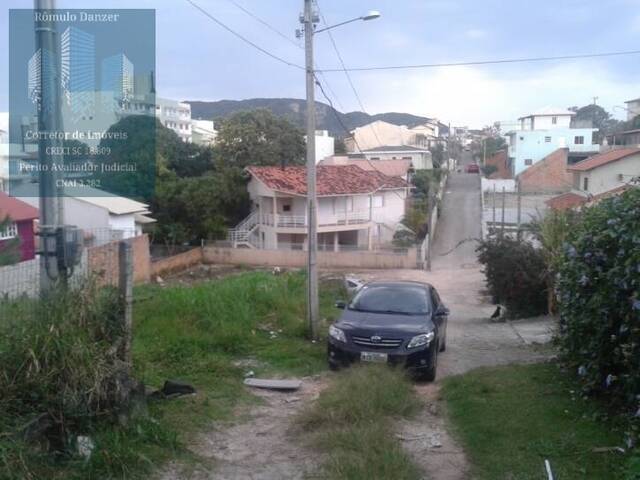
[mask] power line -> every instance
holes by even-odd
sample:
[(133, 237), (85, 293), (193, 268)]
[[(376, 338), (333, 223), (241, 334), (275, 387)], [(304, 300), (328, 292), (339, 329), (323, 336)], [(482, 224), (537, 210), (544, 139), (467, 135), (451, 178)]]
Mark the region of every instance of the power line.
[[(331, 100), (327, 95), (321, 83), (318, 78), (314, 76), (316, 85), (318, 86), (322, 94), (327, 101), (330, 105), (333, 111), (334, 115), (336, 119), (347, 134), (351, 133), (349, 129), (345, 125), (335, 109)], [(359, 145), (355, 136), (352, 136), (354, 142), (359, 151), (362, 151)]]
[[(334, 50), (339, 61), (342, 67), (342, 71), (343, 71), (348, 81), (362, 111), (366, 113), (366, 110), (348, 71), (345, 64), (341, 54), (338, 48), (334, 38), (330, 30), (326, 30)], [(324, 16), (320, 9), (319, 5), (316, 1), (317, 8), (323, 23), (326, 29), (328, 25)], [(374, 126), (371, 122), (371, 129), (379, 145), (383, 145), (379, 138)]]
[(234, 0), (226, 0), (235, 6), (249, 16), (266, 27), (273, 32), (284, 39), (288, 42), (300, 49), (305, 49), (303, 47), (281, 31), (253, 13)]
[[(252, 12), (243, 6), (235, 0), (227, 0), (227, 1), (258, 22), (297, 48), (304, 50), (304, 47), (277, 28), (275, 27), (265, 20)], [(343, 106), (335, 92), (326, 78), (324, 74), (320, 73), (324, 80), (325, 85), (342, 110), (344, 110)], [(319, 71), (317, 64), (316, 65), (316, 71)]]
[(302, 70), (306, 70), (303, 66), (293, 63), (278, 56), (261, 47), (228, 26), (197, 4), (192, 0), (184, 0), (187, 2), (217, 24), (244, 42), (266, 55), (284, 64)]
[(322, 72), (328, 73), (332, 72), (355, 71), (370, 71), (391, 70), (416, 69), (446, 67), (487, 65), (498, 64), (520, 63), (575, 59), (594, 58), (633, 55), (640, 54), (640, 50), (632, 50), (630, 51), (622, 51), (598, 53), (571, 55), (519, 58), (462, 62), (435, 63), (427, 64), (399, 65), (344, 68), (323, 69)]

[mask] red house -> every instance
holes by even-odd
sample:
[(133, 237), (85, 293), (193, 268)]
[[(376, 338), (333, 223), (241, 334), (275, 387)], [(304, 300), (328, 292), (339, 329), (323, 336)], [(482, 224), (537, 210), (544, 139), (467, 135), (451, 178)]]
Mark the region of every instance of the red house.
[(20, 261), (29, 260), (35, 258), (34, 222), (39, 216), (39, 210), (25, 203), (0, 191), (0, 221), (4, 221), (8, 216), (9, 220), (9, 225), (3, 229), (0, 229), (0, 251), (4, 249), (4, 245), (15, 238), (20, 238)]

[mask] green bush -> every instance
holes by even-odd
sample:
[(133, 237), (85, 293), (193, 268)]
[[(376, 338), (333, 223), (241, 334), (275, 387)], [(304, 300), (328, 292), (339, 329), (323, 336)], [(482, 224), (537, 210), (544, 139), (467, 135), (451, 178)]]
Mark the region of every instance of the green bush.
[(504, 305), (507, 309), (508, 316), (512, 318), (519, 318), (543, 314), (547, 313), (547, 287), (545, 281), (545, 266), (542, 254), (529, 243), (505, 237), (481, 241), (477, 249), (479, 262), (483, 265), (489, 291), (495, 302)]
[(640, 405), (640, 188), (635, 188), (620, 196), (605, 200), (583, 212), (583, 219), (574, 229), (565, 245), (563, 258), (559, 265), (557, 288), (561, 318), (561, 347), (566, 358), (579, 372), (585, 391), (605, 395), (617, 405), (626, 405), (634, 414)]

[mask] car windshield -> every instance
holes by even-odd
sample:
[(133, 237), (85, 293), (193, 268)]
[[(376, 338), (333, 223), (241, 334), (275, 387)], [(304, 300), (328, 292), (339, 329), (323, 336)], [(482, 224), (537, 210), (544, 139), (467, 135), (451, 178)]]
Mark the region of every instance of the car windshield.
[(349, 305), (349, 309), (353, 310), (380, 313), (392, 313), (414, 315), (420, 315), (430, 313), (430, 306), (427, 289), (421, 286), (395, 285), (375, 285), (365, 287), (357, 294)]

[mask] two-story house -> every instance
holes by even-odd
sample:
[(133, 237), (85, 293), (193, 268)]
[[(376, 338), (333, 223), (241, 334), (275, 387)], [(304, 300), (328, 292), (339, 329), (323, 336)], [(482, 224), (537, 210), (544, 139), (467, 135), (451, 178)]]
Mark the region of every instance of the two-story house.
[[(409, 185), (401, 178), (387, 176), (376, 170), (367, 171), (355, 165), (322, 165), (317, 167), (317, 225), (319, 249), (334, 251), (360, 249), (372, 249), (379, 245), (389, 244), (404, 214)], [(307, 249), (307, 227), (308, 229), (306, 168), (301, 166), (250, 166), (245, 170), (252, 176), (247, 187), (254, 208), (251, 214), (229, 233), (229, 240), (236, 246), (269, 249)]]
[(576, 112), (555, 108), (547, 107), (532, 114), (519, 118), (517, 128), (506, 133), (508, 140), (508, 151), (510, 167), (514, 176), (520, 173), (556, 150), (560, 148), (569, 148), (569, 154), (581, 154), (585, 157), (592, 153), (598, 153), (599, 145), (594, 142), (594, 133), (598, 130), (594, 128), (572, 128), (571, 123)]
[(367, 160), (373, 161), (386, 160), (401, 160), (410, 161), (415, 170), (433, 169), (432, 154), (428, 149), (405, 145), (387, 145), (361, 151)]

